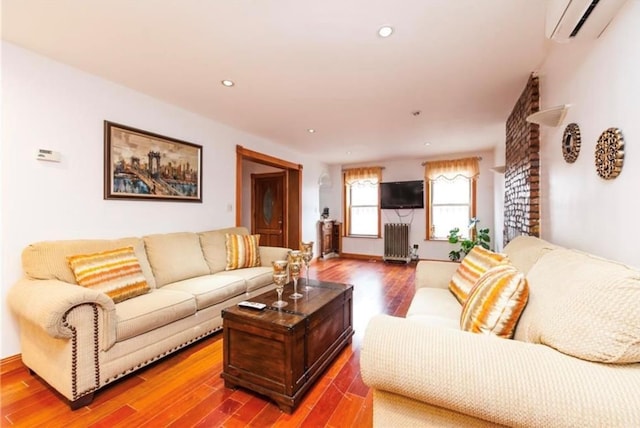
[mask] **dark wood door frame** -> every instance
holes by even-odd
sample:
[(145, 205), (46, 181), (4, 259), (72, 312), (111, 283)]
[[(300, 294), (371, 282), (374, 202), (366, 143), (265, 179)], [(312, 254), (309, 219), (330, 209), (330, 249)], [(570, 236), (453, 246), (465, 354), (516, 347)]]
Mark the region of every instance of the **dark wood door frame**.
[(285, 171), (285, 186), (284, 197), (285, 201), (284, 214), (286, 218), (286, 226), (284, 230), (284, 242), (286, 247), (297, 249), (299, 245), (302, 234), (302, 211), (301, 207), (302, 195), (302, 170), (304, 166), (247, 149), (237, 144), (236, 152), (236, 226), (242, 226), (242, 220), (243, 160), (245, 160), (282, 169)]

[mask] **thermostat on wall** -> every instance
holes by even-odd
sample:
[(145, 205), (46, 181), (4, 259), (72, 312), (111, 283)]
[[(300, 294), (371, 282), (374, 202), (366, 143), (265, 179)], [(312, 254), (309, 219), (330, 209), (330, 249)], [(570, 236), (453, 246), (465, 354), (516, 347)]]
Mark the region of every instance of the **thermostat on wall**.
[(37, 153), (37, 157), (35, 157), (39, 160), (55, 162), (60, 162), (60, 158), (61, 158), (60, 152), (57, 152), (45, 149), (39, 149)]

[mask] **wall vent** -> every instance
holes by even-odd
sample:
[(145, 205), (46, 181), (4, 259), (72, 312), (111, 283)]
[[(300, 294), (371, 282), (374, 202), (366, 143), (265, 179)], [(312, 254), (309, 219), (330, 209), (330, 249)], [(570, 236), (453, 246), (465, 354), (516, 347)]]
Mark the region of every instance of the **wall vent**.
[(575, 39), (596, 39), (601, 35), (616, 15), (626, 0), (549, 0), (547, 4), (546, 36), (554, 41), (565, 42)]

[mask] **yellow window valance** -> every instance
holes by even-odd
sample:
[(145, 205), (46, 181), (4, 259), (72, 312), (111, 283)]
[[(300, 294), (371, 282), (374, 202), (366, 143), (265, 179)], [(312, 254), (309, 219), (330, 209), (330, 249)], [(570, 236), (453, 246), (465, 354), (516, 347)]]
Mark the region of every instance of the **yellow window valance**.
[(476, 179), (479, 175), (479, 157), (469, 157), (471, 158), (466, 158), (451, 160), (430, 161), (424, 163), (425, 169), (425, 180), (433, 181), (439, 178), (444, 178), (448, 180), (452, 180), (458, 177), (462, 177)]
[(381, 180), (381, 175), (382, 167), (364, 167), (360, 168), (352, 168), (343, 170), (345, 184), (351, 185), (357, 182), (366, 181), (371, 184), (378, 184)]

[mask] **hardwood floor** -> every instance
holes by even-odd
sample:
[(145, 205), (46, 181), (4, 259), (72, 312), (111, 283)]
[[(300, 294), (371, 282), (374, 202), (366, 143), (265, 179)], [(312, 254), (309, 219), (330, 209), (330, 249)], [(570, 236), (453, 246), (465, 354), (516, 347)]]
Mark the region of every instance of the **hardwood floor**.
[(2, 427), (169, 427), (267, 427), (271, 426), (294, 427), (366, 427), (372, 425), (372, 394), (361, 380), (359, 366), (359, 353), (365, 327), (372, 316), (381, 313), (403, 316), (413, 296), (415, 265), (391, 264), (370, 261), (343, 259), (330, 259), (313, 263), (310, 277), (324, 280), (354, 284), (354, 322), (355, 334), (352, 345), (345, 348), (305, 397), (297, 410), (291, 415), (281, 412), (277, 406), (267, 399), (242, 389), (232, 390), (225, 388), (220, 375), (222, 368), (222, 334), (218, 333), (130, 375), (100, 390), (91, 404), (72, 412), (65, 401), (36, 376), (31, 376), (18, 358), (4, 360), (0, 368), (1, 400), (0, 407)]

